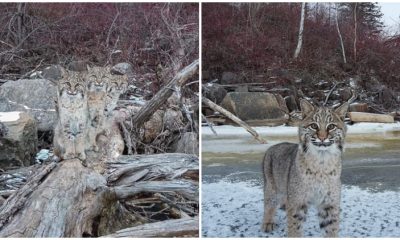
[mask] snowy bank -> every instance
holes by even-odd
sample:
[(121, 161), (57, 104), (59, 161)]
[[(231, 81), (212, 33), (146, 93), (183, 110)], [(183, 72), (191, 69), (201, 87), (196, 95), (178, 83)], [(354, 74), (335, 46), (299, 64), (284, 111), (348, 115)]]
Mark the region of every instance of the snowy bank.
[[(241, 182), (232, 182), (223, 180), (215, 183), (203, 183), (202, 188), (202, 200), (203, 204), (202, 211), (202, 235), (208, 237), (283, 237), (287, 236), (286, 226), (286, 215), (284, 211), (278, 210), (277, 215), (275, 219), (278, 226), (273, 232), (268, 234), (261, 231), (261, 225), (263, 214), (263, 195), (262, 188), (259, 183), (255, 181)], [(339, 237), (396, 237), (400, 236), (400, 204), (397, 202), (400, 198), (400, 193), (392, 191), (378, 192), (372, 192), (355, 187), (343, 186), (342, 192), (340, 230)], [(322, 237), (323, 234), (319, 227), (316, 209), (311, 208), (307, 216), (307, 220), (304, 226), (304, 236), (313, 236)]]
[(20, 113), (22, 112), (0, 112), (0, 122), (8, 122), (17, 121), (20, 117)]
[[(348, 134), (359, 134), (382, 133), (389, 132), (400, 131), (400, 121), (395, 123), (356, 123), (352, 125), (348, 125)], [(287, 126), (281, 125), (283, 126), (269, 127), (253, 127), (260, 135), (267, 136), (297, 136), (298, 132), (298, 127), (293, 127)], [(240, 135), (246, 135), (250, 134), (243, 128), (229, 125), (224, 125), (222, 126), (214, 126), (215, 130), (219, 136)], [(203, 126), (201, 130), (203, 136), (214, 135), (210, 128), (207, 126)]]

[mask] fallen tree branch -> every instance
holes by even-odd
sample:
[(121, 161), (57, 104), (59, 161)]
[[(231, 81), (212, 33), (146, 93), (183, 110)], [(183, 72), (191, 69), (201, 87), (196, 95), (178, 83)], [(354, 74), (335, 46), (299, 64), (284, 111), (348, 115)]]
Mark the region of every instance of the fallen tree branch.
[(146, 224), (130, 228), (123, 229), (116, 232), (116, 233), (104, 236), (102, 237), (113, 238), (120, 238), (124, 237), (135, 238), (141, 238), (172, 237), (195, 237), (199, 235), (199, 221), (197, 217), (193, 218), (188, 218), (169, 220), (153, 223)]
[(324, 107), (327, 103), (329, 99), (329, 98), (336, 87), (337, 85), (337, 83), (335, 83), (333, 87), (331, 89), (326, 97), (325, 101), (324, 101), (323, 105)]
[(189, 181), (179, 180), (175, 180), (171, 181), (143, 181), (137, 182), (131, 185), (118, 186), (113, 188), (113, 192), (115, 193), (117, 199), (121, 200), (122, 199), (126, 199), (134, 196), (140, 193), (145, 192), (151, 193), (170, 192), (176, 192), (181, 194), (185, 197), (191, 200), (197, 200), (199, 196), (196, 196), (196, 187), (193, 183)]
[(205, 114), (201, 113), (202, 119), (204, 120), (215, 136), (218, 136), (217, 132), (215, 130), (212, 125), (207, 119), (204, 115)]
[(194, 155), (179, 153), (168, 153), (164, 154), (144, 155), (138, 155), (128, 156), (124, 155), (119, 157), (116, 161), (108, 164), (108, 173), (107, 179), (108, 185), (113, 185), (121, 182), (121, 180), (128, 177), (132, 177), (133, 174), (136, 174), (145, 169), (148, 169), (143, 180), (150, 180), (162, 176), (163, 178), (171, 180), (179, 177), (178, 173), (182, 175), (182, 171), (198, 171), (199, 167), (198, 157)]
[(180, 86), (184, 83), (195, 74), (198, 72), (199, 61), (196, 60), (182, 70), (167, 84), (150, 100), (132, 117), (132, 122), (137, 128), (144, 124), (162, 104), (166, 103), (165, 102), (172, 94), (174, 92), (175, 86)]
[(202, 102), (208, 106), (215, 111), (219, 112), (227, 117), (245, 129), (252, 135), (253, 135), (256, 140), (263, 144), (267, 143), (268, 142), (261, 137), (260, 137), (258, 133), (246, 123), (234, 115), (230, 112), (220, 106), (216, 104), (210, 100), (204, 97), (202, 98)]

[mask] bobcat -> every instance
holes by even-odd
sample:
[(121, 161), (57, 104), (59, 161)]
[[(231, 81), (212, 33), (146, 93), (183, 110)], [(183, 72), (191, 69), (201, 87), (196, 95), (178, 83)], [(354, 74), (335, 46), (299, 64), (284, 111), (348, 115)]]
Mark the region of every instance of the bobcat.
[(97, 151), (99, 150), (96, 140), (97, 136), (100, 132), (104, 130), (106, 119), (105, 115), (106, 103), (107, 87), (111, 77), (110, 68), (93, 67), (93, 68), (88, 67), (87, 77), (88, 105), (89, 118), (88, 131), (88, 140), (87, 149)]
[(344, 119), (349, 104), (345, 103), (335, 109), (314, 106), (306, 100), (300, 102), (303, 119), (299, 126), (299, 144), (289, 143), (282, 143), (275, 145), (268, 149), (263, 160), (264, 192), (264, 216), (262, 229), (267, 232), (272, 231), (275, 225), (273, 220), (277, 207), (285, 206), (288, 221), (288, 237), (302, 237), (302, 225), (306, 218), (307, 210), (311, 204), (317, 206), (320, 226), (325, 232), (326, 237), (337, 237), (339, 228), (339, 208), (341, 193), (341, 162), (346, 130)]
[(119, 99), (120, 95), (126, 91), (128, 83), (127, 80), (127, 76), (123, 75), (112, 75), (112, 76), (109, 80), (107, 91), (106, 102), (106, 114), (109, 118), (112, 114), (112, 112), (115, 108)]
[(59, 118), (54, 133), (55, 154), (59, 156), (62, 159), (67, 159), (78, 158), (82, 160), (86, 159), (85, 149), (86, 135), (87, 113), (88, 110), (86, 89), (82, 73), (66, 71), (62, 69), (62, 78), (59, 82), (57, 92), (57, 110)]

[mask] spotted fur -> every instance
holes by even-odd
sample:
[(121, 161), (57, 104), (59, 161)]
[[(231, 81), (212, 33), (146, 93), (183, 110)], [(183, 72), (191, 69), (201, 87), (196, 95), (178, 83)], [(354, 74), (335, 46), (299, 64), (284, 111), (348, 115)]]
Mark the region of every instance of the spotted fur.
[(55, 154), (62, 159), (67, 159), (78, 158), (82, 160), (86, 159), (85, 149), (87, 116), (87, 99), (86, 88), (82, 73), (62, 70), (62, 79), (59, 80), (57, 91), (57, 103), (58, 121), (54, 133)]
[(289, 143), (282, 143), (272, 146), (266, 153), (263, 161), (264, 189), (264, 218), (262, 227), (264, 231), (272, 231), (275, 225), (273, 220), (276, 208), (285, 204), (288, 222), (288, 237), (302, 237), (302, 223), (306, 221), (307, 210), (312, 205), (317, 206), (320, 226), (325, 232), (325, 237), (337, 237), (339, 229), (339, 208), (341, 189), (341, 183), (340, 179), (342, 154), (346, 133), (346, 126), (344, 122), (344, 117), (348, 108), (348, 102), (335, 109), (324, 107), (317, 107), (305, 100), (301, 100), (301, 106), (303, 118), (299, 126), (299, 144)]

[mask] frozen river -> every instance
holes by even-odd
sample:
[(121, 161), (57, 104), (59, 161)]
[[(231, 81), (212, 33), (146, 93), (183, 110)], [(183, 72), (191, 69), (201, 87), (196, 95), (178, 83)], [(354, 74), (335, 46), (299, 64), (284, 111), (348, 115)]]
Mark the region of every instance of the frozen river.
[[(286, 219), (284, 211), (278, 210), (276, 221), (279, 227), (270, 235), (260, 231), (263, 211), (263, 204), (261, 160), (266, 149), (272, 145), (284, 141), (297, 142), (297, 129), (289, 127), (261, 128), (256, 128), (264, 138), (268, 140), (268, 144), (260, 144), (240, 128), (228, 126), (215, 127), (219, 135), (214, 137), (208, 127), (203, 127), (202, 148), (202, 174), (203, 178), (202, 193), (202, 226), (203, 236), (210, 237), (286, 237)], [(340, 237), (400, 237), (400, 124), (357, 124), (349, 127), (343, 162), (342, 181), (343, 185), (342, 192)], [(305, 236), (322, 237), (315, 209), (310, 209), (305, 227)]]

